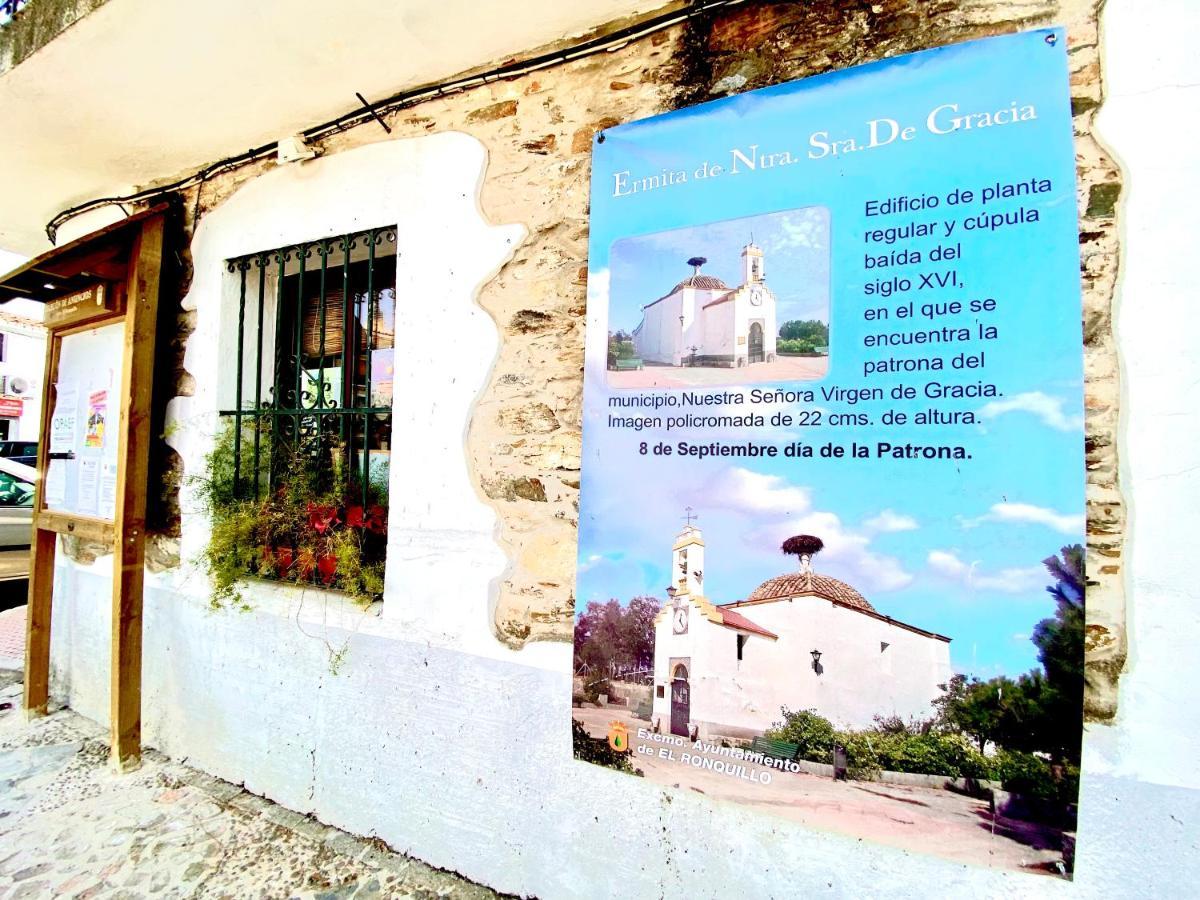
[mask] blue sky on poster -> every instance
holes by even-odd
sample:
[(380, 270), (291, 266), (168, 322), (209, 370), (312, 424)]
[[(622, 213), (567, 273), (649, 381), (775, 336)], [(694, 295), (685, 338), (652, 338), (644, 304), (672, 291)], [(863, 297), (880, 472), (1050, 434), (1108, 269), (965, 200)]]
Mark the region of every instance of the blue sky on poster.
[[(883, 614), (953, 637), (952, 651), (955, 667), (984, 675), (1021, 672), (1036, 664), (1028, 637), (1036, 621), (1054, 612), (1041, 559), (1082, 538), (1083, 516), (1069, 486), (1060, 491), (1024, 490), (1021, 457), (1010, 453), (1002, 480), (1013, 489), (991, 488), (990, 497), (945, 463), (873, 461), (868, 471), (811, 460), (729, 464), (723, 461), (688, 465), (688, 478), (672, 478), (663, 459), (637, 482), (637, 492), (617, 491), (589, 502), (582, 522), (578, 600), (628, 599), (642, 594), (660, 597), (669, 581), (669, 549), (688, 505), (697, 511), (707, 544), (706, 585), (709, 598), (719, 603), (743, 599), (763, 580), (794, 569), (796, 561), (779, 553), (781, 540), (795, 533), (815, 533), (827, 543), (815, 566), (858, 587)], [(1082, 437), (1080, 430), (1056, 428), (1055, 419), (1015, 408), (988, 421), (990, 433), (1002, 448), (1023, 442), (1069, 451)]]
[(609, 330), (631, 332), (642, 320), (642, 308), (667, 293), (674, 285), (693, 273), (686, 260), (698, 256), (708, 259), (701, 271), (719, 277), (732, 288), (743, 283), (741, 250), (752, 239), (763, 251), (766, 282), (776, 296), (778, 325), (793, 319), (816, 319), (829, 322), (828, 210), (822, 207), (811, 207), (706, 224), (620, 240), (613, 246), (610, 258), (610, 303)]
[[(1045, 42), (1041, 33), (956, 47), (826, 77), (809, 79), (610, 130), (595, 154), (577, 604), (641, 594), (663, 597), (672, 539), (682, 524), (685, 505), (697, 509), (708, 547), (705, 571), (708, 596), (717, 603), (743, 599), (763, 580), (795, 568), (795, 561), (780, 554), (782, 538), (805, 531), (821, 536), (827, 546), (815, 567), (857, 586), (883, 614), (952, 637), (952, 664), (983, 677), (1036, 666), (1036, 650), (1028, 639), (1036, 622), (1054, 612), (1041, 559), (1084, 539), (1084, 475), (1079, 280), (1069, 95), (1062, 78), (1062, 42)], [(679, 228), (821, 206), (829, 211), (830, 373), (810, 387), (919, 387), (932, 378), (950, 384), (996, 383), (1000, 395), (934, 402), (920, 394), (914, 399), (847, 406), (818, 399), (811, 405), (827, 412), (868, 412), (873, 424), (859, 428), (634, 431), (606, 427), (610, 392), (603, 378), (609, 302), (627, 304), (623, 291), (659, 296), (688, 273), (684, 262), (694, 251), (671, 244)], [(975, 322), (921, 317), (920, 304), (947, 294), (914, 291), (888, 300), (868, 299), (863, 286), (875, 279), (926, 272), (929, 264), (868, 271), (864, 266), (865, 232), (912, 221), (956, 222), (964, 285), (955, 298), (996, 297), (1000, 308), (987, 321), (999, 329), (999, 340), (959, 347), (925, 345), (866, 351), (867, 335)], [(638, 444), (748, 440), (779, 445), (881, 442), (964, 445), (971, 459), (951, 460), (702, 460), (640, 456)], [(794, 148), (798, 162), (770, 169), (683, 182), (640, 195), (613, 197), (614, 174), (664, 170), (692, 173), (703, 161), (728, 160), (731, 147)], [(811, 161), (801, 155), (811, 133), (864, 134), (864, 122), (883, 115), (917, 128), (913, 141)], [(932, 137), (922, 128), (931, 110), (957, 103), (961, 111), (1036, 107), (1036, 118)], [(655, 240), (666, 258), (662, 272), (622, 286), (623, 246), (650, 247)], [(946, 371), (920, 375), (866, 373), (864, 360), (944, 357)], [(940, 197), (934, 210), (880, 217), (866, 217), (865, 200), (898, 196)], [(974, 231), (962, 238), (966, 218), (1021, 209), (1038, 211), (1039, 222)], [(1050, 178), (1052, 190), (983, 206), (983, 189), (1035, 178)], [(973, 410), (979, 423), (931, 428), (911, 424), (913, 416), (935, 405), (948, 410)], [(893, 308), (912, 299), (915, 314), (906, 321), (869, 322), (862, 315), (867, 305)], [(704, 413), (796, 412), (801, 404), (752, 405), (691, 410)], [(986, 354), (985, 366), (976, 369), (951, 369), (950, 360), (963, 349)], [(953, 190), (973, 189), (976, 201), (962, 207), (945, 202)], [(905, 427), (881, 425), (886, 408), (907, 413)], [(925, 253), (947, 241), (928, 237), (906, 245)], [(647, 272), (660, 257), (647, 251), (637, 261)], [(729, 262), (705, 270), (729, 279)], [(733, 274), (742, 241), (720, 255), (733, 257)]]

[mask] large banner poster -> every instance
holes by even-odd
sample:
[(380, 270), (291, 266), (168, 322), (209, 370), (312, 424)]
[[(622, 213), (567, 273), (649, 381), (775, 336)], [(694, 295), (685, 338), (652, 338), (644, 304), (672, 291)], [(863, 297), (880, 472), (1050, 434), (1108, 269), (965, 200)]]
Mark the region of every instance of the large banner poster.
[(1049, 29), (951, 46), (745, 94), (606, 130), (594, 143), (582, 481), (572, 714), (575, 756), (714, 801), (735, 802), (812, 826), (984, 866), (1068, 876), (1073, 860), (1082, 710), (1084, 488), (1081, 311), (1074, 158), (1065, 33)]

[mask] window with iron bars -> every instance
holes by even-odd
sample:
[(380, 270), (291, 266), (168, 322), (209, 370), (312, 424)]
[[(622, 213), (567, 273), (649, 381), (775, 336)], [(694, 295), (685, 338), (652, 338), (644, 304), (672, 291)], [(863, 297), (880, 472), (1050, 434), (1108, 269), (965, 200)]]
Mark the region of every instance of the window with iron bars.
[(251, 574), (339, 586), (332, 537), (356, 534), (366, 563), (382, 562), (386, 517), (395, 322), (396, 235), (394, 225), (320, 239), (227, 260), (226, 267), (237, 295), (237, 359), (232, 360), (233, 390), (223, 392), (234, 404), (220, 413), (231, 425), (231, 498), (280, 526), (260, 533), (262, 557), (250, 565)]

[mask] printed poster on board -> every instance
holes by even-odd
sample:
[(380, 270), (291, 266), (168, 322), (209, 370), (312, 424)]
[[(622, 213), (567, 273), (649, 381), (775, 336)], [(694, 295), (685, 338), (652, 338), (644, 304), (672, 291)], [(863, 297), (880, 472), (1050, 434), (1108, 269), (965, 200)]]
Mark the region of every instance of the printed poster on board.
[(1082, 723), (1084, 489), (1081, 308), (1074, 158), (1065, 32), (1049, 29), (951, 46), (732, 97), (606, 130), (594, 142), (572, 720), (575, 756), (711, 803), (735, 803), (812, 827), (976, 865), (1062, 877), (1072, 872)]
[(84, 446), (88, 448), (103, 448), (105, 444), (105, 436), (107, 415), (108, 395), (107, 390), (100, 390), (89, 393), (88, 410)]

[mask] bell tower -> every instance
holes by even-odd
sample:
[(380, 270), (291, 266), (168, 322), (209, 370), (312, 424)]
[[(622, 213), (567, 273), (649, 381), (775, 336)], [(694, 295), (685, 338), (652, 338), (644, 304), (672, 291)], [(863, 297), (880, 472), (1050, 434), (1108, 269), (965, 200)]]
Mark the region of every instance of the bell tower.
[(752, 241), (744, 246), (741, 252), (743, 270), (742, 274), (743, 284), (754, 284), (763, 282), (765, 275), (764, 255), (762, 249)]
[(687, 517), (688, 521), (675, 540), (672, 551), (672, 567), (671, 584), (676, 590), (677, 595), (703, 596), (704, 562), (704, 552), (705, 546), (700, 529), (691, 524), (693, 517), (689, 508)]

